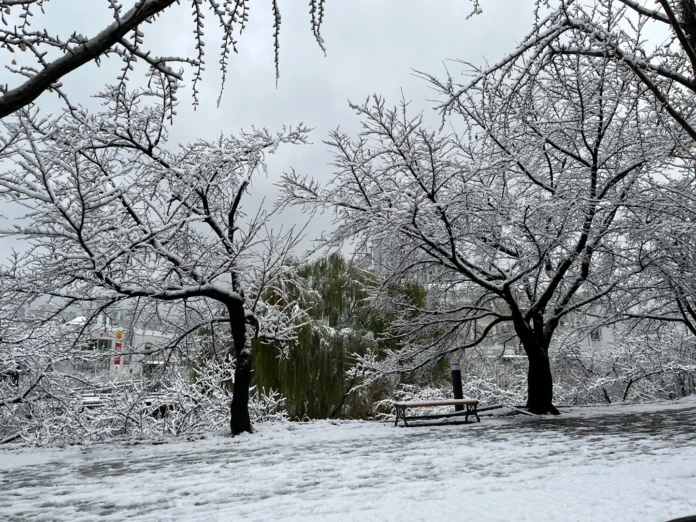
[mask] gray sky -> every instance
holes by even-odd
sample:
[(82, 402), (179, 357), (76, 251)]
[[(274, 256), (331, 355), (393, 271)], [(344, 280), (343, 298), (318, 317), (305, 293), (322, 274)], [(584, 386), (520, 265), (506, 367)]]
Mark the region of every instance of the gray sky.
[[(327, 49), (326, 58), (311, 34), (307, 0), (278, 0), (282, 15), (281, 36), (281, 78), (276, 89), (273, 55), (271, 0), (255, 0), (251, 3), (250, 24), (238, 40), (239, 55), (232, 55), (225, 90), (220, 107), (216, 107), (220, 84), (218, 61), (219, 31), (212, 17), (207, 17), (206, 69), (200, 91), (201, 104), (195, 112), (191, 106), (190, 89), (182, 89), (178, 114), (170, 134), (172, 142), (181, 143), (201, 138), (212, 139), (220, 133), (232, 133), (252, 125), (276, 129), (282, 125), (303, 122), (314, 129), (310, 146), (283, 148), (269, 163), (269, 175), (254, 182), (245, 208), (254, 209), (263, 198), (272, 203), (276, 195), (274, 185), (282, 171), (291, 167), (320, 181), (330, 179), (330, 156), (322, 140), (326, 139), (329, 131), (339, 125), (347, 132), (359, 132), (359, 121), (348, 107), (348, 99), (359, 102), (372, 93), (384, 95), (389, 103), (398, 103), (402, 91), (414, 109), (431, 111), (434, 94), (426, 82), (412, 75), (412, 68), (441, 75), (446, 60), (459, 58), (480, 65), (485, 60), (495, 62), (514, 49), (516, 42), (531, 28), (533, 0), (483, 0), (484, 14), (465, 20), (472, 7), (468, 0), (327, 0), (325, 20), (322, 31)], [(37, 14), (32, 26), (66, 37), (75, 30), (91, 37), (111, 21), (106, 0), (57, 0), (46, 4), (46, 15)], [(145, 27), (145, 44), (161, 54), (193, 56), (195, 43), (189, 1), (170, 9), (153, 24)], [(72, 73), (62, 82), (73, 101), (92, 106), (90, 97), (106, 83), (115, 83), (120, 61), (113, 59), (100, 68), (92, 64)], [(306, 244), (330, 224), (330, 216), (310, 222)], [(289, 209), (275, 223), (302, 223), (304, 219), (299, 210)], [(55, 111), (60, 105), (52, 95), (46, 94), (39, 99), (39, 105), (49, 111)], [(3, 69), (0, 73), (0, 83), (18, 84), (18, 78)], [(11, 243), (4, 239), (0, 244), (0, 257), (6, 257)], [(186, 78), (189, 85), (192, 71), (186, 71)], [(5, 51), (2, 59), (5, 64), (10, 59)], [(124, 0), (123, 5), (130, 6), (134, 0)], [(7, 206), (0, 213), (9, 215)]]

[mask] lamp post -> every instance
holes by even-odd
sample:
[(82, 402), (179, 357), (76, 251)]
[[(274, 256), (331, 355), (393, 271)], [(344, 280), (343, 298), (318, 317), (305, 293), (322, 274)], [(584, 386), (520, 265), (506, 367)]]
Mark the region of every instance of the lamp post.
[[(461, 376), (461, 371), (460, 364), (456, 363), (451, 363), (451, 374), (452, 378), (453, 390), (454, 399), (463, 399), (463, 394)], [(463, 405), (455, 405), (455, 411), (463, 411), (464, 407)]]

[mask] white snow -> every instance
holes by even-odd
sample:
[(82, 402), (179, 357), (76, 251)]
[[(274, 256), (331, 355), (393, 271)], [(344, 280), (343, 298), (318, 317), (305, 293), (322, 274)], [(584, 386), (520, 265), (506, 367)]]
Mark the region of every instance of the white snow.
[(60, 449), (3, 449), (0, 453), (0, 520), (175, 520), (268, 521), (272, 520), (409, 521), (427, 520), (518, 521), (664, 521), (696, 512), (696, 397), (669, 404), (576, 408), (558, 418), (483, 418), (480, 424), (401, 428), (377, 422), (341, 422), (283, 423), (260, 426), (256, 434), (233, 438), (215, 435), (191, 442), (171, 442), (163, 445), (118, 443)]

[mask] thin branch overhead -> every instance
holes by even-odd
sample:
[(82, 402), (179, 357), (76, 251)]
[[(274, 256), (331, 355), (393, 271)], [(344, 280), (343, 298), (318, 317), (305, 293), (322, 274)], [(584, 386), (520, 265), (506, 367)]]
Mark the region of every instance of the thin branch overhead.
[[(124, 14), (122, 5), (114, 0), (108, 0), (107, 8), (111, 10), (113, 22), (93, 36), (89, 37), (75, 33), (64, 39), (48, 33), (46, 29), (36, 29), (30, 21), (39, 12), (45, 16), (50, 16), (50, 9), (59, 4), (45, 0), (1, 0), (0, 5), (0, 48), (10, 52), (11, 64), (5, 65), (10, 71), (22, 77), (22, 83), (14, 87), (0, 86), (0, 119), (5, 117), (35, 101), (43, 92), (60, 89), (62, 78), (93, 60), (99, 64), (102, 58), (118, 55), (125, 63), (119, 82), (125, 83), (135, 61), (139, 59), (146, 63), (152, 72), (162, 73), (173, 86), (184, 80), (184, 70), (180, 67), (185, 64), (193, 69), (193, 105), (198, 106), (198, 86), (205, 68), (205, 42), (204, 22), (206, 11), (211, 12), (223, 31), (219, 63), (222, 76), (220, 96), (222, 96), (228, 73), (230, 51), (237, 52), (235, 35), (241, 35), (248, 21), (251, 0), (191, 0), (195, 42), (195, 56), (154, 56), (144, 43), (143, 27), (147, 24), (156, 23), (160, 14), (170, 9), (184, 8), (180, 0), (140, 0)], [(324, 21), (325, 0), (310, 0), (311, 30), (321, 50), (326, 52), (320, 29)], [(272, 0), (273, 20), (274, 59), (277, 81), (280, 75), (280, 9), (276, 0)], [(17, 66), (16, 51), (29, 53), (38, 64)], [(53, 55), (58, 50), (62, 55)]]

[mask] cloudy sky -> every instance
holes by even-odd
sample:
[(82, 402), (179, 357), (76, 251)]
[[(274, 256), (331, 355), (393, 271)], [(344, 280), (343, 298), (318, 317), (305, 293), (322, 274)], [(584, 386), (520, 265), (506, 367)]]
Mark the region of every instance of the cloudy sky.
[[(466, 20), (473, 7), (468, 0), (327, 0), (325, 21), (322, 31), (327, 49), (326, 57), (313, 39), (306, 0), (277, 0), (282, 13), (280, 80), (276, 88), (273, 55), (271, 0), (252, 0), (249, 26), (239, 39), (237, 55), (233, 55), (221, 104), (217, 107), (220, 79), (218, 64), (219, 31), (212, 17), (207, 18), (206, 31), (208, 60), (200, 93), (201, 104), (195, 112), (191, 106), (190, 90), (184, 89), (180, 96), (181, 104), (171, 132), (171, 141), (177, 143), (214, 138), (220, 133), (232, 133), (252, 125), (274, 129), (282, 125), (302, 122), (313, 128), (312, 145), (282, 149), (270, 162), (269, 176), (255, 180), (246, 208), (256, 207), (263, 199), (273, 202), (276, 193), (274, 186), (282, 171), (292, 167), (321, 181), (331, 177), (330, 156), (323, 142), (330, 130), (340, 125), (347, 132), (359, 132), (359, 122), (347, 105), (347, 100), (360, 101), (372, 93), (384, 95), (389, 102), (398, 103), (402, 92), (415, 109), (431, 112), (435, 94), (424, 81), (412, 75), (413, 69), (442, 74), (447, 60), (460, 59), (477, 64), (498, 60), (513, 49), (516, 43), (532, 26), (533, 0), (482, 0), (484, 13)], [(65, 38), (75, 31), (91, 37), (112, 21), (106, 0), (55, 0), (47, 4), (43, 15), (38, 12), (33, 24), (35, 29), (44, 28)], [(181, 1), (145, 29), (145, 44), (159, 54), (195, 56), (190, 1)], [(114, 59), (99, 68), (92, 64), (70, 74), (63, 82), (73, 101), (91, 106), (90, 97), (105, 84), (115, 82), (120, 61)], [(309, 222), (304, 246), (330, 224), (330, 215)], [(273, 223), (303, 223), (305, 219), (298, 210), (290, 209)], [(38, 103), (45, 111), (55, 111), (60, 105), (53, 95), (44, 94)], [(0, 83), (18, 85), (18, 78), (3, 69), (0, 73)], [(6, 255), (11, 244), (4, 240), (0, 244), (2, 258)], [(134, 0), (123, 0), (124, 7), (132, 5)], [(12, 59), (6, 51), (1, 60)]]

